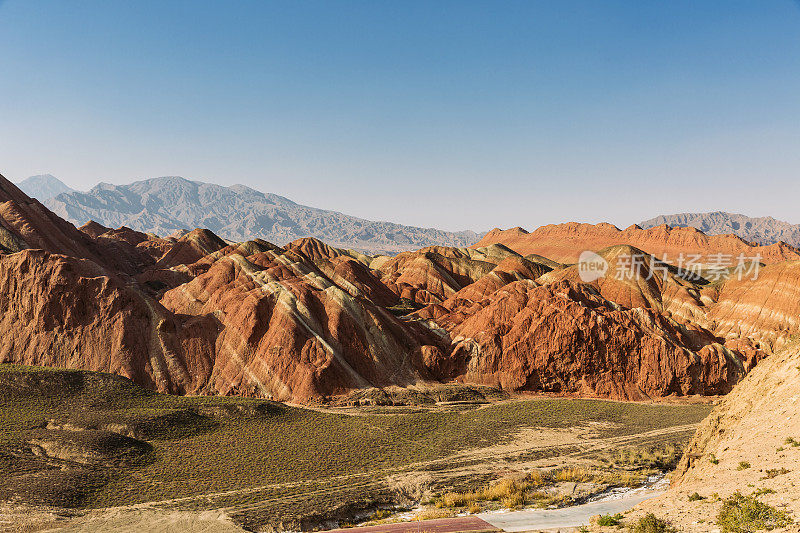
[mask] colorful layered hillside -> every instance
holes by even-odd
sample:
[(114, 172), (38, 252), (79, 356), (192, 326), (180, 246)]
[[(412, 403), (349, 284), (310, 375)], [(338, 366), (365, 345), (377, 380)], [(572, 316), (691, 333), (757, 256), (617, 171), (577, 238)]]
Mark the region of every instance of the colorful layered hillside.
[(761, 246), (750, 243), (734, 235), (708, 235), (692, 227), (674, 228), (664, 225), (645, 230), (635, 225), (623, 230), (606, 223), (595, 224), (569, 223), (543, 226), (530, 233), (519, 227), (506, 230), (494, 229), (487, 233), (474, 247), (482, 247), (494, 244), (502, 244), (523, 255), (537, 254), (562, 263), (576, 263), (581, 253), (586, 250), (596, 251), (614, 245), (631, 245), (670, 263), (677, 263), (679, 256), (702, 255), (704, 264), (712, 261), (711, 254), (724, 254), (735, 258), (742, 254), (747, 258), (759, 256), (762, 263), (770, 263), (800, 259), (800, 250), (784, 243)]
[(177, 239), (174, 244), (158, 261), (158, 266), (166, 268), (193, 263), (212, 253), (216, 252), (225, 248), (228, 244), (209, 230), (198, 228)]
[(0, 258), (0, 362), (105, 371), (125, 376), (149, 388), (172, 393), (197, 393), (202, 391), (213, 362), (216, 324), (212, 317), (175, 316), (143, 292), (89, 260), (54, 254), (41, 250), (27, 250)]
[(304, 400), (343, 393), (356, 388), (411, 384), (429, 376), (423, 364), (423, 347), (410, 329), (384, 310), (342, 289), (297, 253), (268, 251), (245, 257), (235, 254), (219, 260), (208, 271), (186, 284), (166, 293), (161, 302), (175, 314), (215, 317), (220, 321), (220, 332), (216, 342), (214, 369), (209, 379), (209, 389), (221, 394), (259, 395), (284, 400)]
[[(714, 303), (713, 297), (716, 293), (709, 290), (688, 272), (683, 272), (672, 266), (653, 259), (650, 255), (634, 247), (625, 245), (617, 245), (599, 251), (598, 255), (606, 261), (608, 268), (606, 275), (590, 282), (605, 299), (629, 308), (641, 307), (653, 309), (683, 321), (696, 322), (705, 325), (707, 306)], [(576, 283), (581, 283), (580, 265), (573, 265), (566, 268), (554, 270), (538, 279), (543, 284), (567, 280)]]
[[(577, 268), (548, 258), (549, 250), (514, 250), (514, 244), (495, 243), (471, 248), (431, 247), (390, 257), (370, 257), (305, 237), (282, 247), (260, 239), (230, 244), (204, 228), (164, 238), (122, 227), (113, 229), (91, 222), (77, 229), (0, 177), (0, 311), (0, 361), (115, 372), (150, 388), (170, 393), (255, 395), (294, 401), (317, 401), (357, 389), (453, 381), (496, 385), (512, 390), (583, 394), (625, 399), (727, 392), (766, 353), (797, 331), (796, 287), (792, 262), (766, 266), (758, 279), (710, 285), (644, 256), (635, 275), (615, 278), (623, 257), (642, 251), (624, 244), (599, 251), (609, 267), (609, 276), (584, 284)], [(696, 231), (694, 243), (706, 238)]]
[[(125, 262), (126, 270), (115, 269), (122, 251), (131, 256), (148, 256), (137, 247), (151, 238), (123, 227), (116, 231), (90, 224), (83, 233), (46, 210), (10, 184), (0, 181), (6, 199), (2, 222), (7, 240), (18, 241), (21, 251), (0, 256), (0, 303), (2, 307), (0, 361), (106, 371), (123, 375), (147, 387), (170, 393), (254, 394), (301, 401), (364, 386), (411, 383), (427, 375), (420, 358), (435, 348), (420, 345), (426, 334), (415, 333), (368, 298), (391, 300), (395, 296), (359, 263), (333, 269), (345, 289), (330, 281), (308, 258), (259, 241), (230, 246), (207, 230), (196, 230), (174, 240), (161, 239), (167, 249), (158, 261)], [(156, 281), (168, 291), (162, 303), (153, 297)], [(127, 274), (138, 269), (138, 284)]]
[(779, 350), (794, 336), (800, 331), (800, 260), (769, 265), (761, 268), (756, 279), (746, 277), (742, 279), (732, 278), (725, 282), (720, 291), (718, 302), (711, 309), (709, 317), (714, 323), (714, 328), (720, 335), (731, 338), (748, 337), (760, 342), (766, 351), (771, 352)]
[(310, 260), (315, 262), (321, 260), (330, 260), (336, 257), (350, 257), (368, 266), (373, 258), (373, 257), (354, 250), (338, 248), (333, 247), (313, 237), (306, 237), (294, 241), (286, 245), (284, 249), (295, 251), (302, 254)]
[(495, 267), (494, 263), (449, 253), (454, 249), (447, 250), (448, 256), (438, 253), (446, 250), (433, 251), (424, 249), (417, 252), (404, 252), (379, 267), (382, 282), (400, 297), (419, 304), (440, 303), (460, 290), (476, 281)]
[(442, 350), (445, 354), (436, 372), (450, 379), (495, 385), (507, 389), (595, 395), (624, 399), (642, 399), (677, 394), (725, 394), (760, 357), (756, 349), (745, 352), (733, 351), (716, 342), (711, 333), (686, 330), (652, 309), (625, 309), (606, 300), (588, 285), (562, 281), (542, 286), (532, 280), (513, 281), (479, 301), (460, 300), (451, 310), (441, 306), (430, 306), (416, 314), (447, 332), (448, 346)]
[(4, 177), (0, 176), (0, 252), (12, 253), (25, 249), (41, 249), (53, 253), (62, 254), (78, 258), (88, 259), (100, 266), (127, 274), (133, 274), (153, 261), (150, 257), (130, 246), (114, 246), (110, 248), (95, 240), (51, 212), (38, 201), (27, 196), (18, 188)]
[(402, 298), (418, 304), (440, 303), (449, 298), (459, 291), (475, 282), (491, 271), (500, 263), (509, 258), (522, 258), (519, 254), (501, 245), (493, 245), (486, 247), (474, 248), (432, 247), (424, 248), (414, 252), (404, 252), (393, 258), (378, 258), (369, 265), (379, 272), (382, 282)]

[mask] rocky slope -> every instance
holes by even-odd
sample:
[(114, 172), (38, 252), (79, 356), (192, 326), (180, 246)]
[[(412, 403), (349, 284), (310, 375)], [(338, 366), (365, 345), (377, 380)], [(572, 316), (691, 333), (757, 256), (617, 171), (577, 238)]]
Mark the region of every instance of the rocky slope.
[(216, 327), (214, 320), (207, 317), (175, 317), (143, 292), (127, 284), (118, 275), (108, 274), (93, 261), (54, 254), (41, 250), (27, 250), (0, 257), (0, 306), (2, 313), (0, 320), (0, 361), (36, 365), (104, 371), (121, 375), (149, 388), (172, 393), (196, 393), (202, 391), (213, 360), (213, 343)]
[(46, 204), (53, 212), (77, 225), (93, 220), (107, 227), (126, 226), (141, 232), (169, 235), (176, 231), (206, 228), (226, 239), (237, 241), (260, 238), (282, 245), (299, 238), (314, 237), (336, 247), (351, 248), (373, 252), (395, 253), (431, 245), (468, 246), (478, 240), (479, 235), (471, 231), (453, 232), (366, 220), (335, 212), (300, 205), (278, 195), (260, 192), (241, 185), (229, 187), (193, 181), (178, 177), (162, 177), (123, 185), (99, 184), (86, 193), (73, 191), (48, 200)]
[(152, 257), (121, 241), (101, 242), (82, 232), (50, 211), (38, 201), (29, 197), (5, 178), (0, 175), (0, 252), (11, 253), (25, 249), (36, 248), (77, 258), (88, 259), (105, 270), (131, 275), (147, 267), (152, 261)]
[(620, 308), (602, 297), (588, 285), (562, 281), (542, 286), (530, 279), (511, 282), (480, 301), (463, 301), (453, 297), (454, 307), (430, 306), (415, 314), (422, 319), (429, 319), (446, 332), (449, 345), (437, 371), (448, 378), (493, 385), (512, 390), (532, 390), (560, 393), (575, 393), (626, 399), (643, 399), (678, 394), (724, 394), (753, 365), (759, 356), (754, 350), (749, 357), (721, 346), (710, 333), (686, 330), (653, 310)]
[[(370, 262), (370, 267), (378, 272), (383, 283), (403, 299), (418, 304), (440, 303), (455, 294), (462, 289), (471, 285), (493, 270), (502, 261), (511, 257), (521, 259), (520, 255), (500, 245), (473, 249), (436, 246), (399, 254), (395, 258), (379, 257)], [(538, 266), (534, 269), (544, 271), (550, 267)]]
[[(800, 452), (793, 442), (800, 439), (800, 405), (797, 401), (797, 392), (800, 385), (800, 350), (795, 342), (759, 364), (714, 410), (697, 431), (674, 476), (671, 488), (665, 495), (640, 505), (633, 517), (649, 512), (668, 519), (686, 531), (715, 532), (720, 529), (716, 522), (724, 500), (737, 491), (745, 495), (755, 494), (758, 500), (794, 516), (795, 525), (777, 531), (797, 531), (800, 512), (800, 496), (796, 488), (800, 483)], [(687, 497), (696, 492), (705, 499), (691, 503)]]
[(713, 263), (713, 254), (725, 254), (728, 261), (735, 260), (741, 253), (746, 258), (759, 256), (762, 263), (769, 263), (800, 259), (800, 250), (784, 243), (778, 243), (764, 246), (752, 244), (734, 235), (708, 235), (694, 228), (672, 228), (664, 225), (646, 229), (634, 225), (622, 231), (609, 223), (596, 224), (570, 223), (543, 226), (530, 233), (521, 228), (502, 230), (496, 228), (487, 233), (474, 247), (502, 244), (523, 255), (537, 254), (562, 263), (576, 263), (581, 252), (585, 250), (595, 251), (614, 245), (631, 245), (668, 262), (677, 263), (682, 254), (686, 261), (692, 254), (701, 256), (700, 262), (706, 264)]
[(640, 223), (639, 226), (646, 229), (666, 224), (672, 227), (694, 227), (709, 235), (728, 234), (734, 234), (748, 241), (764, 245), (774, 244), (782, 241), (796, 247), (800, 247), (800, 225), (777, 220), (771, 217), (750, 217), (745, 215), (718, 211), (706, 213), (684, 213), (669, 215), (661, 215)]
[[(689, 272), (681, 272), (667, 264), (654, 259), (643, 251), (629, 245), (616, 245), (599, 251), (598, 256), (604, 259), (608, 265), (607, 275), (591, 282), (601, 295), (608, 300), (629, 308), (642, 307), (656, 310), (680, 321), (707, 325), (706, 313), (708, 306), (715, 304), (717, 292), (694, 280)], [(581, 283), (579, 264), (560, 269), (556, 269), (538, 278), (539, 283), (551, 283), (567, 279), (575, 283)], [(633, 257), (638, 258), (636, 263), (627, 259)]]
[[(327, 278), (308, 258), (262, 241), (230, 246), (207, 230), (195, 230), (178, 239), (158, 239), (124, 228), (108, 230), (93, 224), (81, 231), (56, 216), (0, 176), (0, 222), (19, 252), (0, 255), (0, 288), (2, 311), (0, 361), (113, 372), (128, 377), (147, 387), (170, 393), (252, 394), (302, 401), (365, 386), (411, 383), (428, 377), (420, 357), (436, 348), (422, 346), (427, 334), (414, 332), (368, 298), (393, 297), (384, 286), (382, 294), (361, 294), (380, 284), (359, 262), (360, 271), (346, 268), (336, 270), (344, 289)], [(140, 244), (156, 241), (166, 250), (156, 262)]]

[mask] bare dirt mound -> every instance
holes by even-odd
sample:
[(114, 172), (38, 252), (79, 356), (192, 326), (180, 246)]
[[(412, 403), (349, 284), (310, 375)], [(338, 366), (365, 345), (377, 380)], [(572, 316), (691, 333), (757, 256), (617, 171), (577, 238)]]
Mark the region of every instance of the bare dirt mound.
[(145, 442), (105, 430), (87, 430), (45, 429), (34, 432), (27, 442), (35, 455), (88, 465), (98, 464), (107, 465), (116, 465), (132, 463), (151, 451), (152, 447)]

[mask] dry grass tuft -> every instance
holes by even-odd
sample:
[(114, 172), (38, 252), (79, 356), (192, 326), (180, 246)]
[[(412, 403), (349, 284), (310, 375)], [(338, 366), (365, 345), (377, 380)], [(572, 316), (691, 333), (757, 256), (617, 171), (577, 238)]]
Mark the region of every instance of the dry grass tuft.
[(434, 507), (423, 510), (419, 513), (413, 517), (412, 521), (419, 521), (442, 518), (447, 518), (455, 516), (456, 513), (452, 510)]

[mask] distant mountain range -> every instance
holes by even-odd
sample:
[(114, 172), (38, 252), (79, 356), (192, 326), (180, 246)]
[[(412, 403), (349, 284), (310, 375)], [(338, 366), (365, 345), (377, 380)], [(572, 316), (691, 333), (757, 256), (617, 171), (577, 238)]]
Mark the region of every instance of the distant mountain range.
[(706, 213), (686, 213), (658, 216), (640, 223), (639, 226), (645, 229), (664, 224), (674, 227), (694, 227), (709, 235), (724, 234), (734, 234), (746, 240), (760, 244), (767, 245), (782, 241), (796, 247), (800, 247), (800, 224), (793, 224), (775, 219), (771, 217), (749, 217), (744, 215), (718, 211)]
[(281, 245), (303, 237), (314, 237), (334, 246), (376, 253), (392, 253), (436, 245), (464, 247), (474, 244), (481, 236), (473, 231), (450, 232), (432, 228), (422, 228), (367, 220), (335, 212), (301, 205), (278, 195), (260, 192), (242, 185), (228, 187), (189, 180), (181, 177), (161, 177), (122, 185), (100, 183), (88, 192), (68, 191), (47, 199), (32, 193), (55, 213), (78, 226), (92, 220), (109, 227), (126, 226), (139, 231), (165, 236), (180, 230), (206, 228), (226, 239), (237, 241), (259, 238)]
[[(163, 177), (140, 181), (125, 185), (99, 184), (87, 192), (75, 191), (51, 174), (30, 177), (17, 184), (27, 194), (40, 200), (58, 215), (78, 225), (93, 220), (107, 227), (127, 226), (136, 230), (165, 236), (181, 230), (190, 230), (198, 227), (210, 229), (224, 238), (235, 241), (260, 238), (282, 245), (302, 237), (314, 237), (335, 246), (375, 253), (393, 253), (436, 245), (466, 247), (476, 243), (483, 235), (472, 231), (451, 232), (362, 219), (337, 212), (308, 207), (271, 193), (263, 193), (242, 185), (228, 187), (189, 180), (181, 177)], [(800, 224), (793, 224), (768, 217), (750, 217), (740, 214), (717, 211), (706, 213), (685, 213), (657, 216), (638, 224), (645, 229), (665, 224), (674, 227), (694, 227), (709, 235), (734, 234), (750, 242), (767, 245), (782, 241), (800, 248)]]
[(43, 202), (60, 194), (73, 191), (74, 190), (50, 174), (32, 176), (16, 184), (19, 188), (29, 196), (33, 197)]

